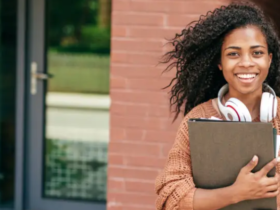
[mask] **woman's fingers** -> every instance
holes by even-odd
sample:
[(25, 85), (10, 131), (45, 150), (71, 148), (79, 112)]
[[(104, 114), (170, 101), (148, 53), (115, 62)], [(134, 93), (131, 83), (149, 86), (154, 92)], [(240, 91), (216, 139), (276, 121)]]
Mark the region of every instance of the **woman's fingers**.
[(256, 155), (247, 163), (248, 164), (244, 166), (241, 170), (241, 172), (247, 174), (249, 173), (255, 168), (258, 163), (258, 158)]
[(278, 160), (277, 159), (279, 158), (275, 159), (274, 159), (264, 166), (261, 170), (256, 173), (257, 174), (261, 177), (266, 176), (270, 170), (271, 171), (276, 165)]
[(267, 179), (266, 177), (265, 184), (266, 186), (275, 185), (277, 185), (279, 182), (278, 177), (268, 177)]
[(266, 193), (263, 198), (268, 198), (275, 197), (279, 194), (279, 190), (272, 192), (270, 192)]
[(278, 190), (279, 188), (278, 184), (274, 184), (276, 185), (271, 185), (266, 188), (266, 191), (269, 192), (274, 192)]

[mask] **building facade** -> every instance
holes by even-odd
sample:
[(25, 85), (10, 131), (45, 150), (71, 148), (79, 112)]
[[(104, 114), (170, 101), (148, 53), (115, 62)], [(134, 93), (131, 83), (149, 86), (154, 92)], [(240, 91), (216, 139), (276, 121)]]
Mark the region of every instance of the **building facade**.
[(162, 74), (166, 65), (158, 65), (162, 56), (171, 46), (165, 45), (168, 39), (172, 38), (189, 23), (208, 11), (228, 3), (227, 0), (83, 0), (70, 2), (66, 0), (0, 0), (0, 160), (0, 210), (14, 209), (41, 210), (57, 210), (61, 209), (74, 210), (155, 210), (155, 199), (154, 180), (163, 167), (182, 117), (172, 123), (173, 116), (169, 110), (168, 90), (161, 89), (170, 83), (175, 71)]
[(107, 209), (114, 210), (150, 210), (155, 209), (155, 198), (154, 182), (155, 178), (164, 165), (169, 150), (175, 138), (176, 131), (182, 119), (180, 117), (172, 124), (173, 117), (169, 110), (168, 90), (162, 90), (171, 80), (174, 75), (173, 71), (161, 74), (166, 65), (157, 65), (164, 53), (169, 47), (166, 43), (166, 39), (171, 39), (184, 28), (190, 22), (198, 19), (201, 14), (205, 15), (208, 11), (227, 3), (229, 1), (177, 0), (152, 1), (140, 0), (135, 1), (125, 0), (113, 1), (112, 8), (111, 66), (110, 71), (110, 95), (111, 99), (110, 120), (110, 136), (109, 151)]

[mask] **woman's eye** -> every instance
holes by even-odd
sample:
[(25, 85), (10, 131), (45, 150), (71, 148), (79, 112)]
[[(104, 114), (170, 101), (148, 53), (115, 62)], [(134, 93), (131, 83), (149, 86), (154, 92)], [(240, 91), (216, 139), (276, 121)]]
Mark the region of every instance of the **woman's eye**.
[(239, 53), (234, 52), (232, 52), (227, 55), (232, 56), (234, 57), (239, 55), (237, 54)]
[(265, 54), (261, 51), (256, 51), (255, 50), (254, 55), (260, 55)]

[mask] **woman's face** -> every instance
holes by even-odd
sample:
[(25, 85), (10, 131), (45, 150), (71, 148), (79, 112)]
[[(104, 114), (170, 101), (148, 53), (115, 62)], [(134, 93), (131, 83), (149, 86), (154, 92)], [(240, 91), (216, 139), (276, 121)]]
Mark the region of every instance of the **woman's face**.
[(219, 69), (222, 70), (224, 77), (228, 83), (231, 92), (235, 95), (245, 95), (253, 93), (262, 93), (262, 85), (268, 74), (272, 58), (272, 54), (269, 54), (266, 39), (261, 31), (258, 27), (254, 26), (247, 26), (247, 27), (235, 29), (225, 37), (222, 47), (221, 58), (221, 64), (219, 65)]

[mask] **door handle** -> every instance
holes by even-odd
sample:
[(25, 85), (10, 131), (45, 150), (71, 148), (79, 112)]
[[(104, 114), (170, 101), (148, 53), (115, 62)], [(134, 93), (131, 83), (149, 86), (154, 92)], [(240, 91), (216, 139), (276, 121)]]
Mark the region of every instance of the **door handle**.
[(35, 95), (37, 92), (37, 81), (38, 79), (42, 80), (46, 80), (52, 78), (53, 76), (54, 75), (38, 72), (37, 64), (36, 62), (32, 62), (31, 65), (31, 90), (30, 90), (32, 95)]

